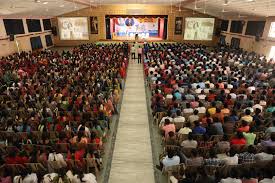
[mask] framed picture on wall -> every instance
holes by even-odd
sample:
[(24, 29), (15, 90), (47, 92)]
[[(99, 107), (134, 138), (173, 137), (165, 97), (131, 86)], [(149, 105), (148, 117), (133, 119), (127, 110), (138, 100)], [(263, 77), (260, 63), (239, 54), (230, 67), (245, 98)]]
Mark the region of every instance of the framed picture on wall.
[(175, 33), (174, 31), (175, 35), (181, 35), (183, 32), (183, 28), (182, 30), (183, 26), (183, 17), (176, 17), (175, 20)]
[(91, 18), (90, 16), (90, 24), (91, 30), (91, 34), (98, 34), (98, 18), (96, 16), (92, 16)]

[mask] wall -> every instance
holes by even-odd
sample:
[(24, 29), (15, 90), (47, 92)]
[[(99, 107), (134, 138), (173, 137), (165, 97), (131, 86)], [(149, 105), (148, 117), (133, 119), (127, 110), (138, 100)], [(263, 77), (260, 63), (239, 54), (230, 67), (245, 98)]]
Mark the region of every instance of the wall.
[(228, 28), (228, 30), (224, 32), (222, 32), (222, 35), (226, 36), (226, 42), (230, 44), (232, 36), (240, 39), (240, 47), (248, 51), (254, 51), (257, 53), (262, 54), (268, 56), (271, 48), (271, 46), (275, 46), (275, 38), (269, 38), (268, 35), (271, 23), (275, 21), (275, 17), (269, 17), (265, 19), (261, 19), (261, 20), (265, 20), (266, 22), (263, 34), (259, 41), (258, 42), (256, 41), (254, 36), (249, 36), (245, 35), (245, 34), (247, 22), (248, 21), (253, 19), (245, 20), (244, 21), (246, 22), (244, 26), (242, 34), (240, 34), (230, 33), (230, 26), (231, 20), (230, 20)]
[[(148, 5), (132, 4), (127, 5), (103, 5), (98, 7), (88, 8), (83, 9), (78, 11), (68, 13), (60, 16), (61, 17), (83, 16), (87, 17), (92, 16), (98, 16), (98, 22), (99, 33), (98, 35), (90, 34), (90, 41), (69, 41), (59, 40), (59, 36), (55, 36), (54, 39), (55, 45), (60, 46), (68, 46), (77, 45), (89, 42), (93, 42), (106, 39), (105, 15), (128, 15), (130, 10), (138, 11), (138, 14), (143, 15), (168, 15), (168, 27), (167, 32), (169, 41), (176, 41), (180, 42), (184, 41), (183, 39), (183, 35), (174, 35), (175, 23), (175, 17), (210, 17), (210, 16), (202, 14), (197, 13), (193, 15), (193, 11), (184, 9), (180, 13), (177, 8), (172, 8), (171, 12), (171, 6), (157, 5)], [(197, 41), (194, 43), (200, 43), (212, 45), (218, 39), (214, 38), (213, 41)], [(52, 19), (52, 24), (58, 28), (57, 17)], [(184, 26), (183, 31), (184, 33)], [(215, 33), (215, 28), (214, 31)]]
[(51, 31), (44, 31), (44, 29), (42, 19), (40, 19), (42, 31), (40, 32), (33, 33), (29, 33), (28, 30), (26, 22), (26, 20), (24, 17), (23, 22), (24, 26), (25, 34), (16, 35), (15, 41), (9, 41), (9, 37), (7, 36), (3, 21), (4, 20), (0, 18), (0, 57), (5, 56), (18, 52), (18, 47), (17, 49), (16, 40), (17, 42), (19, 47), (19, 51), (32, 51), (30, 40), (31, 37), (40, 36), (41, 36), (41, 40), (42, 42), (43, 48), (47, 48), (46, 44), (45, 35), (51, 35)]

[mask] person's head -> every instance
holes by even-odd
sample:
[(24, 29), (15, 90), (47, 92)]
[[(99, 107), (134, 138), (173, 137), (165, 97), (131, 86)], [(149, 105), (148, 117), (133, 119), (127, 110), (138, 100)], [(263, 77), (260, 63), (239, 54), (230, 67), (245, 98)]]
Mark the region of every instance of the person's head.
[(191, 156), (193, 157), (197, 157), (198, 156), (198, 152), (197, 149), (192, 149), (191, 152)]
[(193, 133), (191, 132), (189, 132), (188, 136), (188, 140), (191, 140), (189, 141), (193, 140)]
[(237, 153), (236, 149), (234, 148), (230, 148), (229, 152), (229, 156), (232, 157), (236, 155)]
[(221, 109), (219, 108), (217, 108), (216, 111), (216, 113), (221, 113)]
[(244, 138), (243, 133), (239, 131), (238, 131), (236, 135), (237, 138), (240, 139)]
[(176, 113), (177, 116), (181, 116), (181, 111), (179, 110), (177, 110)]
[(209, 152), (209, 157), (212, 158), (216, 158), (216, 150), (213, 148), (211, 148)]
[(229, 173), (231, 178), (240, 178), (239, 169), (236, 167), (235, 167), (231, 169), (230, 173)]
[(196, 127), (200, 126), (200, 122), (196, 120), (195, 122), (194, 120), (194, 123)]
[(191, 108), (191, 107), (190, 103), (186, 103), (186, 108)]
[(248, 122), (244, 120), (242, 120), (242, 127), (244, 127), (248, 125)]
[(191, 123), (189, 122), (188, 121), (185, 125), (185, 127), (191, 128)]
[(169, 138), (171, 138), (175, 137), (175, 133), (172, 131), (171, 130), (168, 134)]
[(245, 110), (245, 115), (250, 115), (251, 113), (252, 112), (248, 109)]
[(170, 119), (166, 118), (164, 122), (164, 125), (169, 125), (170, 123)]
[(170, 148), (167, 152), (168, 159), (169, 158), (173, 158), (175, 154), (176, 153), (172, 150)]
[(247, 151), (249, 152), (247, 153), (255, 154), (256, 152), (256, 150), (254, 146), (253, 145), (249, 145)]
[(271, 133), (270, 137), (271, 141), (275, 142), (275, 132)]
[(198, 115), (199, 111), (195, 109), (193, 113), (194, 115)]

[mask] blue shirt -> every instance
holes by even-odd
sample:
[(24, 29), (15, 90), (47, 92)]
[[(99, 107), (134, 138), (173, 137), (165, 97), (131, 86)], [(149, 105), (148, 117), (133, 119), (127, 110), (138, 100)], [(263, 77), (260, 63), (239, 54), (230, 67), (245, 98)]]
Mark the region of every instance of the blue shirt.
[(177, 92), (175, 94), (174, 92), (174, 96), (177, 100), (181, 100), (182, 96), (181, 93)]
[(206, 133), (206, 129), (204, 127), (198, 126), (194, 128), (193, 131), (194, 134), (205, 134)]

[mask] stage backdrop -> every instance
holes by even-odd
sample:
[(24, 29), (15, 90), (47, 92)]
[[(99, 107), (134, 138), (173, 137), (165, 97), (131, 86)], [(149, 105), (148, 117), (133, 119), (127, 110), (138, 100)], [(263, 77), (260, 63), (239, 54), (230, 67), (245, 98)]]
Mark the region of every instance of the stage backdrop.
[[(165, 22), (163, 17), (148, 17), (144, 16), (136, 17), (122, 17), (116, 16), (118, 17), (110, 17), (110, 32), (111, 36), (110, 37), (115, 40), (131, 40), (135, 39), (135, 35), (138, 34), (139, 39), (152, 40), (160, 40), (164, 39), (164, 22)], [(108, 22), (107, 20), (106, 23)]]

